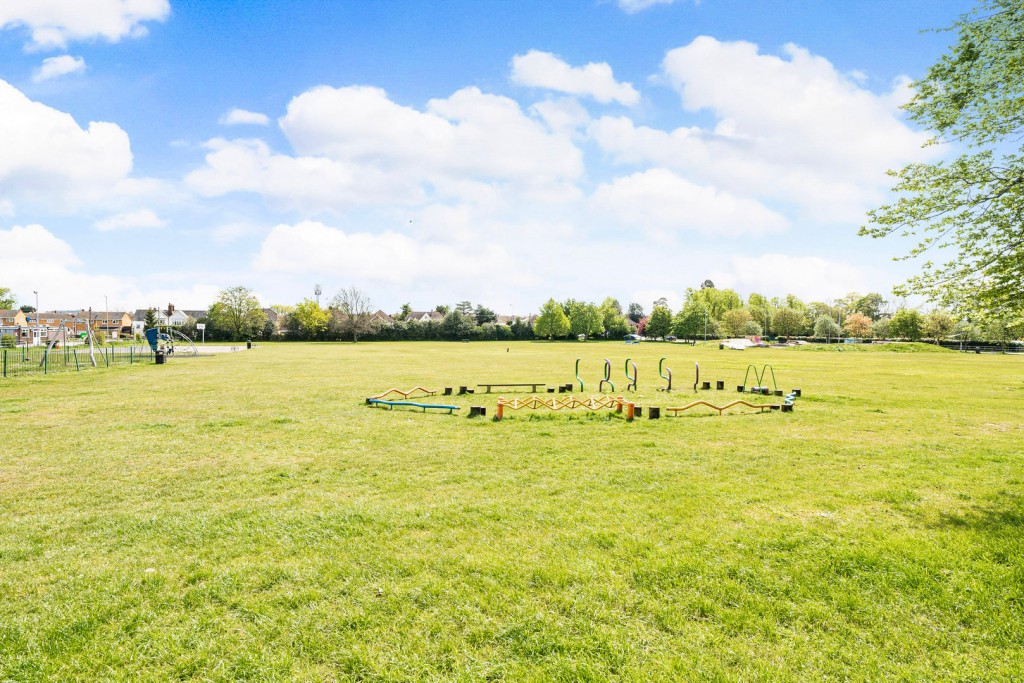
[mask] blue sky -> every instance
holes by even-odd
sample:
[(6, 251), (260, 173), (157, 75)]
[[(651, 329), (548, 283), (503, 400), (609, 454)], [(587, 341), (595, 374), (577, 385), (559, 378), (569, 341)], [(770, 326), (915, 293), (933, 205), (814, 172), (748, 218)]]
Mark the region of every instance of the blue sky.
[(821, 1), (641, 0), (404, 2), (100, 0), (5, 0), (0, 6), (0, 284), (44, 308), (206, 307), (223, 287), (250, 286), (265, 305), (298, 303), (320, 282), (327, 296), (352, 284), (366, 292), (376, 307), (426, 309), (467, 299), (502, 312), (534, 312), (548, 297), (650, 303), (663, 295), (676, 307), (687, 289), (709, 278), (741, 292), (828, 299), (854, 290), (887, 292), (915, 268), (891, 259), (910, 244), (857, 237), (866, 210), (888, 199), (887, 169), (940, 154), (900, 113), (909, 85), (944, 51), (952, 35), (920, 31), (949, 25), (970, 3), (935, 0), (825, 2)]

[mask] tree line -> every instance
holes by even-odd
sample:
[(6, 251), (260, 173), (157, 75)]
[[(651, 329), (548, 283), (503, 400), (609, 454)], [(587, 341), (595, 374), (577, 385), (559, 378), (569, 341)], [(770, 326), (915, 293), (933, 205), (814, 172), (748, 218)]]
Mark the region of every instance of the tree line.
[(1024, 336), (1024, 324), (1011, 318), (994, 320), (987, 316), (976, 321), (940, 308), (924, 313), (886, 300), (880, 293), (851, 293), (836, 300), (804, 302), (796, 296), (768, 297), (754, 292), (745, 299), (732, 289), (718, 289), (708, 280), (701, 287), (688, 289), (681, 307), (674, 312), (664, 297), (652, 302), (649, 314), (641, 303), (632, 302), (625, 306), (611, 296), (598, 303), (569, 299), (560, 302), (550, 298), (535, 316), (518, 317), (499, 325), (497, 314), (488, 307), (468, 301), (434, 307), (432, 320), (407, 320), (412, 309), (408, 303), (386, 319), (375, 316), (368, 296), (356, 287), (342, 289), (323, 306), (316, 300), (307, 298), (292, 306), (272, 306), (280, 324), (271, 323), (255, 295), (244, 286), (223, 290), (204, 319), (186, 322), (181, 331), (193, 337), (196, 322), (206, 323), (205, 338), (213, 340), (274, 339), (304, 341), (334, 341), (499, 340), (605, 338), (620, 339), (630, 334), (657, 339), (672, 337), (689, 340), (758, 336), (772, 338), (811, 338), (831, 342), (842, 337), (921, 340), (963, 339), (1005, 342)]

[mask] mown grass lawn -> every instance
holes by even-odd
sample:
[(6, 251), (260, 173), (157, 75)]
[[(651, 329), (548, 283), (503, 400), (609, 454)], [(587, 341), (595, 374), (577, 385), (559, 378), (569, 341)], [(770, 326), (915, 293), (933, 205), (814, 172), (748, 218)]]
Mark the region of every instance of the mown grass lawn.
[[(968, 354), (779, 350), (722, 351), (683, 344), (538, 343), (281, 344), (215, 357), (0, 382), (0, 680), (759, 680), (1012, 680), (1024, 677), (1024, 358)], [(627, 355), (640, 367), (639, 404), (669, 406), (691, 401), (695, 362), (704, 380), (725, 379), (726, 392), (701, 392), (701, 398), (731, 401), (748, 363), (772, 364), (781, 389), (802, 388), (794, 414), (686, 412), (683, 417), (628, 422), (610, 414), (516, 412), (500, 424), (491, 420), (497, 394), (443, 398), (464, 407), (455, 415), (366, 407), (364, 398), (389, 388), (444, 387), (495, 381), (570, 382), (577, 356), (590, 395), (609, 357), (619, 391)], [(676, 393), (657, 392), (660, 356), (674, 372)], [(488, 418), (467, 419), (470, 405), (486, 405)]]

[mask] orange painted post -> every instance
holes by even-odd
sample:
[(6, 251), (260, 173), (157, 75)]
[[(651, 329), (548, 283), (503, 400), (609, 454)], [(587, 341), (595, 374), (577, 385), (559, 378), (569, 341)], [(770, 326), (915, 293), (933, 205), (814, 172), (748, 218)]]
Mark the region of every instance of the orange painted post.
[(627, 405), (626, 417), (627, 421), (633, 421), (634, 417), (635, 409), (635, 404), (630, 401)]
[(497, 405), (496, 412), (496, 420), (500, 422), (503, 418), (504, 402), (499, 401)]
[(616, 400), (616, 413), (620, 413), (622, 412), (623, 402), (621, 398), (620, 396), (620, 398)]

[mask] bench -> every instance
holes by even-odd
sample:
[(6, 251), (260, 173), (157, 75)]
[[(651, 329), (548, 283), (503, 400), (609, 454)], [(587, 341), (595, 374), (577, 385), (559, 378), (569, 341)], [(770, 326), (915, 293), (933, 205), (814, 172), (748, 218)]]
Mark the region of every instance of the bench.
[(429, 404), (407, 401), (391, 401), (373, 398), (367, 398), (366, 400), (369, 405), (379, 404), (388, 406), (392, 411), (394, 406), (407, 406), (421, 408), (425, 413), (427, 409), (433, 409), (448, 410), (449, 414), (453, 414), (453, 410), (459, 410), (460, 406), (436, 404)]
[(476, 386), (486, 388), (486, 393), (491, 393), (491, 389), (494, 387), (531, 387), (531, 391), (534, 393), (538, 393), (538, 387), (545, 387), (547, 383), (535, 383), (527, 382), (525, 383), (499, 383), (479, 384)]

